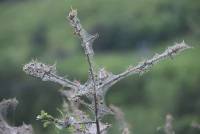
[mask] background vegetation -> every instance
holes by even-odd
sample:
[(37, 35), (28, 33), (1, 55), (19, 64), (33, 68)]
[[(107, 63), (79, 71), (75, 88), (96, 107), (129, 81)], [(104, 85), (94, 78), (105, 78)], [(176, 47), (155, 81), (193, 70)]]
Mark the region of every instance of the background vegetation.
[[(22, 121), (33, 124), (36, 134), (57, 133), (54, 129), (50, 128), (46, 129), (42, 128), (40, 122), (35, 120), (37, 114), (43, 109), (53, 115), (57, 114), (56, 108), (61, 108), (62, 99), (58, 92), (59, 86), (55, 84), (42, 82), (40, 80), (27, 76), (22, 70), (22, 65), (35, 58), (52, 65), (56, 62), (60, 74), (67, 74), (69, 78), (76, 79), (83, 81), (87, 79), (87, 66), (81, 50), (79, 42), (73, 34), (71, 28), (65, 18), (71, 6), (78, 9), (79, 15), (83, 25), (93, 33), (99, 32), (100, 38), (95, 42), (96, 58), (96, 62), (101, 66), (105, 66), (107, 70), (112, 70), (117, 73), (126, 69), (128, 65), (137, 63), (144, 58), (154, 55), (155, 52), (159, 52), (175, 42), (181, 42), (184, 38), (185, 42), (195, 47), (195, 48), (176, 57), (173, 61), (169, 60), (156, 65), (151, 71), (141, 76), (133, 76), (114, 86), (107, 96), (108, 104), (114, 104), (123, 109), (126, 118), (130, 124), (132, 131), (136, 134), (154, 134), (159, 133), (156, 128), (161, 127), (164, 122), (164, 118), (167, 113), (171, 113), (174, 117), (175, 126), (177, 134), (198, 134), (200, 131), (191, 127), (192, 121), (200, 122), (200, 64), (199, 60), (200, 52), (199, 44), (200, 30), (200, 0), (106, 0), (63, 0), (59, 1), (51, 0), (0, 0), (0, 101), (4, 98), (16, 97), (20, 102), (15, 113), (10, 113), (10, 122), (17, 125), (22, 124)], [(118, 130), (114, 126), (110, 133), (116, 134)], [(112, 118), (108, 116), (108, 121)]]

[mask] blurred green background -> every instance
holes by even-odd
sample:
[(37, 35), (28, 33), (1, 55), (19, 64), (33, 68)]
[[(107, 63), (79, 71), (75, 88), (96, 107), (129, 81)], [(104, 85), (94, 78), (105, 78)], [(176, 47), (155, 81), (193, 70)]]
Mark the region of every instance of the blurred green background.
[[(66, 17), (71, 6), (78, 9), (79, 18), (86, 29), (92, 33), (99, 33), (100, 37), (95, 41), (96, 61), (99, 66), (104, 66), (108, 70), (118, 73), (126, 69), (128, 65), (134, 65), (145, 58), (153, 56), (155, 52), (162, 52), (166, 47), (183, 40), (195, 48), (177, 56), (172, 60), (163, 61), (159, 64), (153, 67), (151, 71), (141, 76), (136, 75), (128, 78), (115, 85), (110, 91), (107, 96), (107, 103), (119, 106), (125, 113), (125, 117), (130, 125), (132, 133), (137, 134), (159, 134), (157, 128), (163, 126), (166, 114), (171, 113), (174, 117), (174, 126), (177, 134), (199, 134), (200, 130), (191, 127), (191, 123), (194, 121), (200, 122), (200, 60), (198, 59), (200, 55), (199, 41), (200, 35), (200, 0), (58, 0), (0, 0), (0, 100), (7, 98), (16, 97), (20, 103), (15, 112), (11, 113), (8, 117), (12, 125), (20, 125), (24, 122), (33, 124), (34, 129), (36, 134), (53, 134), (58, 133), (55, 129), (51, 128), (44, 129), (39, 121), (35, 120), (37, 114), (43, 109), (53, 115), (58, 115), (56, 108), (60, 108), (62, 103), (62, 99), (58, 92), (60, 86), (49, 82), (41, 82), (41, 80), (26, 75), (22, 70), (23, 65), (33, 59), (37, 59), (45, 63), (52, 64), (57, 63), (57, 69), (60, 74), (65, 74), (70, 78), (80, 80), (83, 82), (87, 79), (87, 65), (81, 49), (79, 40), (73, 34), (73, 32), (66, 19)], [(115, 122), (110, 130), (110, 134), (115, 134), (119, 133)]]

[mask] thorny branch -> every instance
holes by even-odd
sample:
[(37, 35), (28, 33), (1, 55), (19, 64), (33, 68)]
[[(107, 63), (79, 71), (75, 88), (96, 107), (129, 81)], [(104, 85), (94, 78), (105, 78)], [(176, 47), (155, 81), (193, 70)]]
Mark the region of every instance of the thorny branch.
[(87, 61), (89, 65), (89, 73), (92, 74), (88, 76), (90, 76), (92, 80), (93, 92), (94, 101), (95, 113), (96, 126), (97, 130), (97, 134), (100, 134), (99, 118), (98, 113), (98, 104), (96, 86), (95, 76), (94, 71), (94, 67), (92, 63), (92, 59), (93, 53), (92, 45), (93, 41), (97, 38), (97, 35), (93, 35), (95, 36), (89, 34), (83, 29), (81, 24), (80, 23), (79, 19), (77, 17), (77, 11), (72, 9), (71, 10), (69, 14), (68, 19), (69, 20), (72, 27), (74, 28), (75, 32), (81, 40), (83, 49), (84, 49), (86, 55)]
[(112, 78), (105, 82), (106, 83), (102, 86), (111, 85), (112, 85), (125, 78), (133, 74), (139, 74), (137, 73), (141, 74), (144, 73), (144, 72), (149, 70), (152, 66), (160, 61), (165, 59), (168, 58), (174, 58), (172, 57), (179, 53), (187, 49), (192, 48), (189, 46), (183, 41), (182, 43), (177, 43), (173, 46), (167, 48), (163, 53), (159, 54), (155, 54), (152, 58), (139, 63), (138, 65), (129, 67), (128, 69)]
[(37, 77), (41, 78), (44, 81), (51, 81), (59, 84), (63, 86), (64, 87), (68, 87), (74, 89), (78, 88), (79, 86), (79, 84), (71, 81), (62, 77), (57, 75), (56, 70), (56, 66), (54, 65), (50, 66), (43, 63), (41, 63), (36, 60), (32, 60), (31, 62), (25, 65), (24, 65), (23, 69), (27, 74)]
[[(172, 58), (177, 54), (187, 49), (192, 48), (183, 41), (182, 43), (178, 43), (166, 49), (163, 53), (155, 55), (151, 58), (139, 63), (138, 65), (129, 67), (128, 69), (121, 73), (116, 75), (111, 73), (107, 71), (103, 68), (95, 68), (94, 64), (93, 59), (94, 54), (92, 46), (94, 41), (98, 36), (98, 34), (92, 35), (87, 32), (82, 26), (77, 16), (77, 10), (71, 9), (68, 16), (68, 19), (75, 32), (74, 32), (78, 37), (81, 41), (81, 45), (85, 53), (87, 61), (89, 65), (89, 77), (87, 81), (83, 84), (79, 82), (75, 81), (71, 81), (68, 79), (62, 77), (57, 74), (55, 65), (52, 66), (41, 63), (36, 60), (29, 63), (24, 66), (23, 69), (27, 74), (40, 78), (44, 81), (51, 81), (59, 84), (65, 87), (69, 87), (71, 90), (62, 90), (61, 92), (63, 96), (68, 99), (69, 105), (73, 114), (69, 119), (73, 119), (70, 126), (74, 126), (76, 131), (73, 133), (80, 134), (86, 133), (89, 134), (106, 134), (107, 129), (111, 126), (100, 121), (102, 117), (109, 114), (113, 114), (113, 110), (117, 115), (116, 110), (108, 107), (105, 102), (105, 96), (110, 87), (121, 80), (133, 74), (141, 74), (149, 70), (152, 66), (160, 61), (168, 58)], [(89, 109), (90, 109), (94, 116), (95, 120), (96, 121), (92, 121), (88, 115), (80, 109), (80, 105), (85, 105)], [(67, 126), (65, 122), (70, 120), (59, 120), (62, 127), (69, 127), (69, 121)], [(80, 129), (83, 128), (78, 124), (81, 122), (92, 122), (88, 124), (83, 123), (85, 130)], [(86, 102), (83, 98), (85, 97), (91, 102)]]
[(18, 101), (14, 98), (15, 99), (10, 99), (1, 101), (0, 104), (0, 134), (33, 134), (33, 130), (31, 126), (29, 125), (24, 124), (21, 126), (16, 127), (14, 126), (10, 126), (6, 121), (6, 115), (8, 111), (8, 109), (15, 109), (18, 103)]

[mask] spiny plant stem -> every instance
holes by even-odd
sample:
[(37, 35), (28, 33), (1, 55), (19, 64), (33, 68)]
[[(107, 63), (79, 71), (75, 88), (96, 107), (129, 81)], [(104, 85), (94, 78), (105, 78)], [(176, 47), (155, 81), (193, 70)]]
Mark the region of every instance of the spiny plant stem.
[(96, 87), (95, 76), (94, 71), (94, 67), (92, 63), (93, 52), (92, 45), (93, 41), (97, 38), (97, 35), (91, 35), (86, 32), (82, 27), (78, 18), (77, 17), (77, 11), (73, 9), (71, 9), (71, 13), (70, 11), (68, 18), (71, 24), (75, 31), (75, 33), (80, 39), (82, 43), (82, 47), (84, 50), (87, 60), (87, 61), (89, 65), (89, 76), (92, 80), (93, 91), (94, 105), (94, 112), (95, 116), (96, 128), (97, 134), (100, 134), (100, 129), (98, 113), (98, 101)]
[[(124, 71), (116, 75), (111, 72), (106, 71), (104, 68), (95, 67), (93, 59), (94, 53), (92, 45), (94, 41), (98, 36), (98, 34), (90, 34), (83, 28), (77, 15), (77, 10), (71, 9), (69, 13), (68, 18), (70, 24), (74, 30), (74, 34), (80, 39), (81, 43), (81, 47), (83, 48), (89, 68), (89, 77), (87, 81), (83, 84), (78, 81), (71, 81), (58, 75), (55, 66), (46, 65), (46, 64), (35, 61), (30, 62), (23, 67), (23, 70), (28, 74), (40, 78), (44, 81), (51, 81), (60, 84), (64, 87), (68, 87), (72, 90), (65, 90), (61, 91), (62, 95), (69, 101), (69, 106), (73, 115), (69, 115), (67, 119), (57, 120), (57, 122), (53, 122), (59, 129), (64, 128), (71, 126), (75, 128), (74, 134), (86, 133), (89, 134), (106, 134), (108, 129), (111, 125), (106, 124), (100, 121), (104, 116), (110, 114), (114, 114), (112, 110), (106, 105), (105, 100), (105, 96), (110, 87), (121, 80), (131, 75), (136, 74), (142, 74), (148, 71), (152, 66), (160, 61), (168, 58), (172, 58), (178, 53), (190, 48), (185, 42), (179, 43), (167, 48), (164, 52), (155, 55), (151, 58), (141, 62), (135, 66), (131, 66)], [(85, 106), (92, 111), (92, 117), (89, 117), (85, 112), (80, 109), (82, 104), (87, 105)], [(120, 121), (123, 121), (123, 117), (119, 109), (113, 108), (117, 118), (117, 112)], [(127, 124), (123, 122), (123, 134), (128, 134), (129, 132)], [(47, 113), (43, 113), (41, 117), (46, 117), (51, 118)], [(90, 102), (83, 101), (85, 96)], [(82, 129), (82, 125), (78, 124), (84, 124), (84, 129)], [(173, 131), (170, 131), (170, 134), (173, 134)], [(95, 119), (93, 122), (90, 118)], [(38, 119), (43, 120), (43, 118)], [(47, 121), (43, 123), (48, 123)], [(168, 129), (169, 127), (165, 127)]]
[(93, 93), (94, 99), (95, 103), (94, 101), (95, 113), (95, 118), (96, 126), (97, 134), (100, 134), (100, 128), (98, 116), (98, 103), (96, 91), (96, 86), (94, 76), (95, 78), (94, 73), (93, 67), (91, 61), (91, 56), (90, 58), (89, 54), (86, 54), (87, 59), (89, 66), (89, 71), (91, 74), (91, 76), (93, 84)]

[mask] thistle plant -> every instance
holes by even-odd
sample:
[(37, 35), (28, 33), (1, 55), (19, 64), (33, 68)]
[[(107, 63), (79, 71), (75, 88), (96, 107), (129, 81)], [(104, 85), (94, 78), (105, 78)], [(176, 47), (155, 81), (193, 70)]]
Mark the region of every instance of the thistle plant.
[[(74, 31), (74, 34), (79, 38), (81, 42), (81, 46), (84, 52), (88, 66), (88, 80), (84, 83), (76, 81), (72, 81), (57, 74), (56, 65), (48, 65), (40, 62), (36, 60), (33, 60), (29, 63), (24, 66), (23, 69), (27, 74), (40, 78), (44, 81), (51, 81), (57, 83), (66, 88), (70, 88), (67, 90), (65, 89), (59, 92), (64, 96), (65, 100), (65, 108), (64, 112), (60, 112), (63, 118), (55, 118), (47, 113), (43, 111), (38, 115), (37, 119), (43, 121), (45, 126), (52, 123), (61, 129), (64, 128), (69, 128), (73, 133), (78, 134), (106, 134), (108, 131), (108, 129), (111, 125), (102, 121), (103, 116), (111, 114), (116, 115), (117, 119), (122, 121), (123, 117), (119, 109), (113, 106), (110, 107), (106, 105), (105, 96), (110, 88), (114, 84), (127, 77), (134, 74), (142, 74), (147, 71), (155, 64), (162, 60), (173, 57), (184, 50), (191, 48), (184, 41), (167, 48), (165, 51), (159, 54), (155, 54), (152, 58), (144, 60), (135, 66), (130, 66), (124, 71), (118, 74), (114, 74), (108, 71), (103, 68), (99, 67), (95, 64), (94, 59), (93, 43), (98, 36), (98, 34), (91, 34), (86, 31), (81, 24), (77, 16), (77, 10), (71, 9), (67, 18)], [(121, 129), (123, 134), (128, 134), (129, 132), (127, 125), (127, 123), (121, 123), (124, 128)], [(80, 106), (84, 106), (87, 110), (84, 109)], [(91, 114), (87, 114), (89, 110)]]

